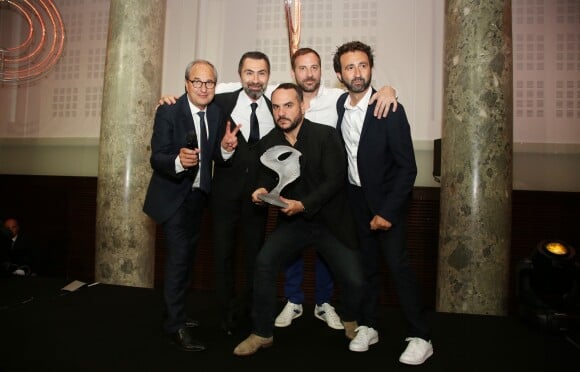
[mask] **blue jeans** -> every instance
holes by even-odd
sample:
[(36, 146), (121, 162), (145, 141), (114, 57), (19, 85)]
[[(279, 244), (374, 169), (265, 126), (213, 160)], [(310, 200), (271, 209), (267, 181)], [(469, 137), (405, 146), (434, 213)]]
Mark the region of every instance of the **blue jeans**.
[[(284, 292), (287, 299), (294, 304), (303, 304), (305, 298), (302, 286), (304, 275), (304, 261), (301, 255), (287, 266), (285, 274), (285, 288)], [(315, 262), (315, 299), (316, 305), (321, 305), (324, 303), (330, 303), (333, 293), (334, 285), (332, 275), (324, 259), (317, 252)]]
[(333, 235), (329, 231), (325, 226), (313, 221), (308, 221), (301, 217), (288, 220), (280, 220), (278, 226), (271, 234), (258, 254), (256, 261), (254, 280), (254, 291), (252, 315), (254, 324), (254, 333), (262, 337), (269, 337), (273, 335), (274, 325), (277, 309), (277, 279), (279, 271), (283, 269), (288, 261), (294, 258), (307, 248), (313, 246), (329, 265), (342, 289), (341, 293), (344, 307), (341, 317), (344, 321), (355, 321), (361, 305), (364, 285), (364, 277), (360, 260), (359, 252), (346, 246)]

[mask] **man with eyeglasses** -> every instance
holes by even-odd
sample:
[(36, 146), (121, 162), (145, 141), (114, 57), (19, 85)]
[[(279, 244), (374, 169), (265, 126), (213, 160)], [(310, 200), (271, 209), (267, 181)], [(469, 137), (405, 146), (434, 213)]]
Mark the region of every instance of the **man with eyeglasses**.
[(153, 171), (142, 210), (162, 227), (166, 240), (166, 248), (164, 282), (164, 299), (165, 311), (164, 330), (179, 349), (186, 351), (203, 351), (207, 347), (193, 335), (194, 321), (188, 321), (185, 309), (185, 299), (191, 276), (196, 247), (199, 240), (203, 213), (211, 186), (211, 161), (224, 162), (230, 158), (237, 144), (236, 134), (239, 128), (218, 128), (224, 121), (224, 115), (219, 106), (213, 103), (218, 72), (210, 62), (203, 60), (189, 62), (185, 71), (185, 92), (174, 105), (159, 106), (156, 113), (151, 141), (151, 154), (150, 161)]
[(203, 86), (207, 89), (214, 89), (216, 85), (216, 82), (214, 81), (208, 80), (210, 81), (193, 80), (189, 80), (188, 78), (188, 80), (192, 85), (195, 88), (200, 88)]
[[(221, 329), (230, 336), (244, 320), (249, 323), (255, 257), (264, 241), (268, 209), (251, 203), (251, 193), (254, 189), (255, 174), (259, 161), (255, 153), (255, 146), (257, 141), (275, 127), (270, 101), (264, 94), (267, 88), (270, 74), (270, 63), (267, 55), (258, 51), (251, 51), (243, 54), (238, 65), (239, 80), (238, 89), (215, 95), (215, 101), (225, 112), (225, 117), (230, 128), (239, 127), (235, 154), (226, 166), (215, 164), (210, 199), (213, 227), (213, 245), (215, 269), (215, 284), (218, 303), (222, 313)], [(236, 247), (238, 234), (241, 238), (242, 251), (246, 254), (244, 258), (246, 283), (239, 294), (236, 293), (235, 278)], [(172, 105), (176, 102), (173, 96), (167, 95), (160, 98), (159, 105)]]

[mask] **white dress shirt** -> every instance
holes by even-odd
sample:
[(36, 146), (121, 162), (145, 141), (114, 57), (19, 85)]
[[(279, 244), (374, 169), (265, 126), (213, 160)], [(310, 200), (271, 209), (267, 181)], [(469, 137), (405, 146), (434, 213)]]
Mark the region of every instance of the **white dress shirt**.
[(336, 105), (338, 99), (345, 91), (338, 88), (327, 88), (321, 85), (316, 96), (310, 102), (310, 107), (306, 110), (305, 115), (307, 119), (313, 122), (328, 125), (336, 128), (338, 119), (338, 115)]
[[(191, 103), (188, 98), (188, 102), (193, 118), (195, 131), (198, 139), (198, 148), (200, 149), (199, 156), (199, 161), (200, 165), (203, 154), (202, 142), (200, 138), (201, 132), (200, 121), (202, 120), (198, 114), (201, 110), (196, 106)], [(175, 168), (177, 174), (186, 170), (181, 163), (178, 155), (175, 160)], [(194, 188), (200, 187), (200, 176), (201, 172), (197, 172), (197, 173), (192, 186)], [(206, 133), (209, 135), (209, 128), (207, 127), (208, 119), (206, 111), (205, 116)]]
[[(236, 124), (241, 124), (240, 132), (241, 132), (246, 140), (248, 140), (250, 132), (250, 127), (251, 105), (252, 101), (244, 91), (239, 94), (237, 102), (231, 115)], [(256, 109), (256, 113), (259, 124), (260, 138), (266, 135), (275, 126), (272, 114), (269, 109), (263, 95), (256, 102), (258, 105)]]
[[(338, 88), (327, 88), (321, 85), (315, 98), (311, 100), (310, 107), (306, 110), (305, 115), (306, 118), (313, 122), (336, 127), (338, 116), (336, 108), (336, 103), (341, 94), (345, 93), (345, 90)], [(237, 82), (230, 83), (219, 83), (216, 87), (216, 93), (231, 92), (241, 88), (241, 83)], [(266, 97), (271, 98), (271, 94), (278, 85), (268, 85), (265, 93)], [(249, 125), (246, 125), (248, 133), (249, 135)], [(260, 125), (261, 124), (261, 120), (259, 116)], [(263, 136), (262, 132), (259, 133)], [(246, 138), (248, 137), (244, 134)]]
[(348, 163), (348, 178), (350, 183), (357, 186), (361, 186), (357, 163), (357, 154), (363, 125), (372, 91), (373, 90), (369, 87), (362, 99), (354, 106), (352, 106), (350, 96), (346, 100), (344, 104), (345, 111), (341, 125), (341, 131), (345, 144), (345, 148), (347, 153)]

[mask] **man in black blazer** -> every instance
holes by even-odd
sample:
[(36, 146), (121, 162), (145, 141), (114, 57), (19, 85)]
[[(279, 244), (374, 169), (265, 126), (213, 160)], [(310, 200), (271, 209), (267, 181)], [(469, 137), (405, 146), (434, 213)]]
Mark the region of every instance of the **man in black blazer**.
[[(234, 155), (226, 167), (216, 163), (214, 170), (213, 191), (210, 202), (212, 216), (215, 271), (215, 282), (217, 297), (222, 309), (222, 329), (230, 335), (242, 320), (249, 319), (255, 257), (264, 241), (267, 209), (256, 206), (250, 200), (251, 193), (254, 189), (256, 170), (259, 160), (256, 155), (256, 141), (275, 127), (271, 111), (271, 102), (264, 95), (268, 82), (270, 71), (270, 63), (268, 57), (262, 52), (252, 51), (244, 54), (239, 61), (238, 71), (243, 88), (233, 92), (217, 94), (214, 101), (224, 110), (227, 119), (232, 127), (237, 124), (241, 126), (237, 134), (238, 144)], [(234, 279), (236, 270), (235, 264), (236, 260), (236, 248), (238, 244), (238, 234), (241, 239), (244, 257), (246, 283), (240, 294), (236, 295)], [(253, 133), (251, 127), (252, 105), (256, 106), (255, 110), (259, 133)], [(251, 135), (257, 136), (252, 140)]]
[[(224, 161), (229, 158), (237, 143), (237, 128), (223, 132), (219, 127), (224, 121), (221, 109), (212, 103), (217, 76), (216, 68), (209, 61), (197, 60), (189, 63), (185, 71), (185, 94), (178, 99), (175, 105), (165, 105), (158, 107), (155, 118), (151, 147), (152, 151), (150, 161), (153, 171), (143, 207), (144, 212), (163, 227), (167, 247), (164, 283), (164, 299), (166, 315), (164, 328), (178, 348), (188, 351), (201, 351), (205, 349), (205, 344), (192, 336), (192, 328), (186, 326), (185, 297), (189, 286), (195, 253), (200, 234), (203, 211), (210, 191), (212, 159)], [(220, 146), (220, 131), (223, 135)]]
[[(273, 111), (277, 127), (264, 137), (258, 145), (260, 155), (273, 146), (282, 145), (291, 147), (300, 152), (300, 173), (298, 178), (283, 189), (281, 200), (288, 206), (280, 208), (278, 224), (259, 252), (256, 261), (252, 314), (253, 320), (253, 332), (234, 349), (234, 354), (240, 356), (250, 355), (265, 347), (272, 346), (277, 302), (277, 275), (289, 260), (293, 259), (305, 249), (313, 246), (328, 264), (342, 288), (344, 309), (341, 315), (347, 337), (353, 337), (357, 314), (363, 294), (364, 278), (357, 248), (358, 243), (353, 218), (349, 208), (345, 190), (346, 165), (344, 152), (337, 131), (329, 126), (312, 122), (304, 118), (304, 108), (302, 90), (295, 83), (285, 83), (278, 86), (272, 94)], [(252, 201), (258, 205), (263, 204), (259, 197), (275, 187), (279, 183), (275, 173), (261, 165), (256, 189), (252, 195)]]
[(385, 118), (377, 118), (372, 115), (373, 107), (367, 104), (374, 91), (370, 85), (372, 80), (373, 54), (370, 47), (357, 41), (341, 45), (335, 53), (333, 63), (337, 77), (349, 90), (337, 102), (338, 117), (337, 129), (342, 137), (348, 157), (348, 194), (357, 224), (360, 241), (361, 252), (367, 283), (356, 335), (349, 345), (350, 350), (360, 352), (368, 350), (369, 346), (378, 342), (378, 333), (376, 329), (378, 299), (381, 285), (379, 267), (379, 258), (382, 253), (393, 279), (404, 315), (408, 323), (407, 347), (398, 360), (402, 363), (414, 365), (421, 364), (432, 355), (433, 351), (418, 284), (410, 266), (406, 243), (406, 217), (417, 171), (410, 129), (403, 105)]

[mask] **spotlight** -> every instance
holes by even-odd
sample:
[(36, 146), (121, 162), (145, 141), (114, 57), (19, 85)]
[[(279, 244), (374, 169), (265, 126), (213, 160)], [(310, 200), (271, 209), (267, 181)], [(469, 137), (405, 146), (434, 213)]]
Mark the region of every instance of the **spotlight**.
[(516, 271), (516, 286), (518, 305), (518, 312), (521, 317), (542, 328), (551, 331), (569, 331), (580, 326), (580, 267), (576, 259), (576, 251), (571, 245), (559, 240), (544, 240), (539, 243), (532, 252), (530, 257), (518, 263)]

